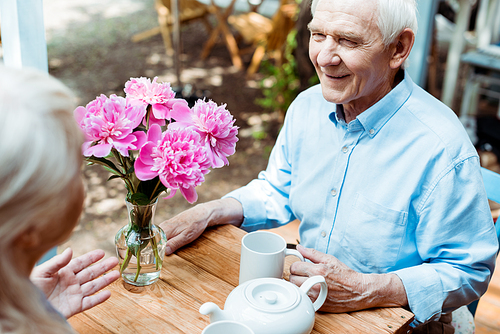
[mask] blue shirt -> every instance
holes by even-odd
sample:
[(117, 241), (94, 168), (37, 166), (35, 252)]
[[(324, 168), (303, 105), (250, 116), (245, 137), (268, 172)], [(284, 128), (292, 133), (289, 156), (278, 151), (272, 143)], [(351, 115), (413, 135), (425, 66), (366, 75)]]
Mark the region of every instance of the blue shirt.
[(288, 110), (283, 128), (272, 151), (267, 169), (247, 185), (227, 195), (241, 201), (244, 212), (243, 229), (249, 231), (280, 226), (298, 218), (301, 222), (299, 229), (302, 245), (333, 255), (353, 269), (363, 273), (394, 273), (400, 277), (405, 287), (410, 308), (418, 322), (438, 319), (442, 313), (449, 312), (478, 298), (485, 292), (493, 270), (498, 244), (480, 171), (479, 158), (462, 125), (453, 111), (412, 82), (405, 72), (405, 78), (387, 95), (348, 124), (343, 119), (342, 106), (328, 102), (323, 98), (320, 85), (313, 87), (299, 95)]

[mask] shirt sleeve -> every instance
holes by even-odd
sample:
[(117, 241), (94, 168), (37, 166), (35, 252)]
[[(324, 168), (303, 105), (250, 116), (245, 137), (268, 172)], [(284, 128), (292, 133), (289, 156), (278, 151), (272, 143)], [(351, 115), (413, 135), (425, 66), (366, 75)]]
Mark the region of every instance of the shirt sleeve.
[(406, 290), (410, 309), (415, 315), (415, 320), (419, 323), (438, 319), (442, 313), (448, 313), (463, 305), (478, 299), (485, 292), (494, 269), (498, 243), (481, 175), (477, 157), (471, 157), (444, 171), (426, 192), (426, 196), (417, 210), (418, 220), (415, 232), (416, 246), (424, 264), (395, 271), (402, 281)]
[(295, 219), (289, 204), (289, 196), (291, 184), (291, 154), (288, 149), (290, 147), (288, 143), (291, 133), (289, 125), (294, 106), (293, 102), (287, 113), (283, 127), (272, 150), (266, 170), (259, 173), (258, 178), (253, 180), (247, 185), (227, 194), (222, 198), (232, 197), (239, 201), (243, 207), (244, 219), (241, 228), (249, 232), (260, 229), (267, 229), (281, 226), (286, 224)]

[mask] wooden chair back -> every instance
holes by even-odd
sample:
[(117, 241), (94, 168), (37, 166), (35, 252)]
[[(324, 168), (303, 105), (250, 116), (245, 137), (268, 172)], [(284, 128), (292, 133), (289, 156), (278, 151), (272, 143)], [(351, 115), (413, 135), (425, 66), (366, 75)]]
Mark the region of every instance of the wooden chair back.
[[(209, 6), (206, 5), (195, 0), (179, 0), (179, 23), (187, 23), (194, 20), (201, 19), (209, 33), (212, 27), (208, 21), (209, 10)], [(160, 27), (160, 32), (161, 32), (165, 47), (168, 51), (172, 51), (172, 44), (170, 34), (174, 20), (172, 12), (171, 0), (155, 0), (155, 6), (158, 16), (158, 20)]]
[(289, 33), (293, 28), (295, 24), (295, 15), (297, 12), (298, 6), (295, 0), (280, 0), (280, 5), (278, 9), (271, 19), (267, 18), (262, 15), (255, 12), (251, 12), (233, 16), (228, 19), (229, 23), (237, 30), (247, 43), (253, 44), (255, 50), (253, 54), (251, 62), (247, 70), (247, 76), (251, 76), (257, 71), (264, 56), (267, 54), (276, 60), (278, 66), (283, 63), (283, 50)]

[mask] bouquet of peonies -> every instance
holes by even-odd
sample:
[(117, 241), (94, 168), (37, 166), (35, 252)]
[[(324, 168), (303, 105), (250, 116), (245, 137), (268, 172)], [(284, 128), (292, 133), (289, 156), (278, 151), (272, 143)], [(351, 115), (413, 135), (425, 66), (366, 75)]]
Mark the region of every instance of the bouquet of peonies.
[[(130, 79), (125, 85), (126, 97), (101, 95), (84, 107), (80, 106), (74, 112), (75, 117), (86, 138), (82, 148), (83, 154), (88, 162), (101, 165), (113, 174), (109, 179), (120, 178), (124, 181), (128, 191), (126, 201), (137, 206), (146, 206), (156, 202), (161, 193), (168, 193), (167, 198), (172, 198), (178, 189), (190, 204), (198, 200), (195, 187), (204, 182), (204, 176), (212, 168), (219, 168), (228, 164), (227, 157), (234, 153), (237, 139), (238, 127), (234, 126), (235, 121), (225, 105), (219, 106), (212, 101), (198, 100), (191, 109), (185, 100), (175, 98), (175, 94), (168, 83), (158, 83), (156, 77), (152, 80), (142, 77)], [(126, 236), (128, 249), (127, 257), (120, 267), (122, 271), (126, 268), (132, 255), (137, 257), (144, 246), (133, 242)], [(143, 233), (147, 224), (141, 224), (152, 212), (134, 212), (135, 222), (130, 230), (137, 234)]]

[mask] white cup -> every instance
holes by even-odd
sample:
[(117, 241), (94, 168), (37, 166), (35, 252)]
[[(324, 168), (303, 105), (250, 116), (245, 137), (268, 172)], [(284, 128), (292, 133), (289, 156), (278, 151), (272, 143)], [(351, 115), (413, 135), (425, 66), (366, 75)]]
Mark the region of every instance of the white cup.
[(254, 332), (247, 326), (241, 323), (235, 321), (227, 320), (222, 320), (224, 321), (219, 321), (212, 323), (206, 327), (202, 332), (202, 334), (254, 334)]
[(282, 278), (284, 269), (285, 257), (289, 255), (297, 256), (302, 261), (304, 261), (303, 256), (296, 250), (286, 248), (286, 243), (285, 239), (276, 233), (265, 231), (257, 231), (246, 234), (242, 239), (241, 248), (239, 285), (249, 280), (259, 278)]

